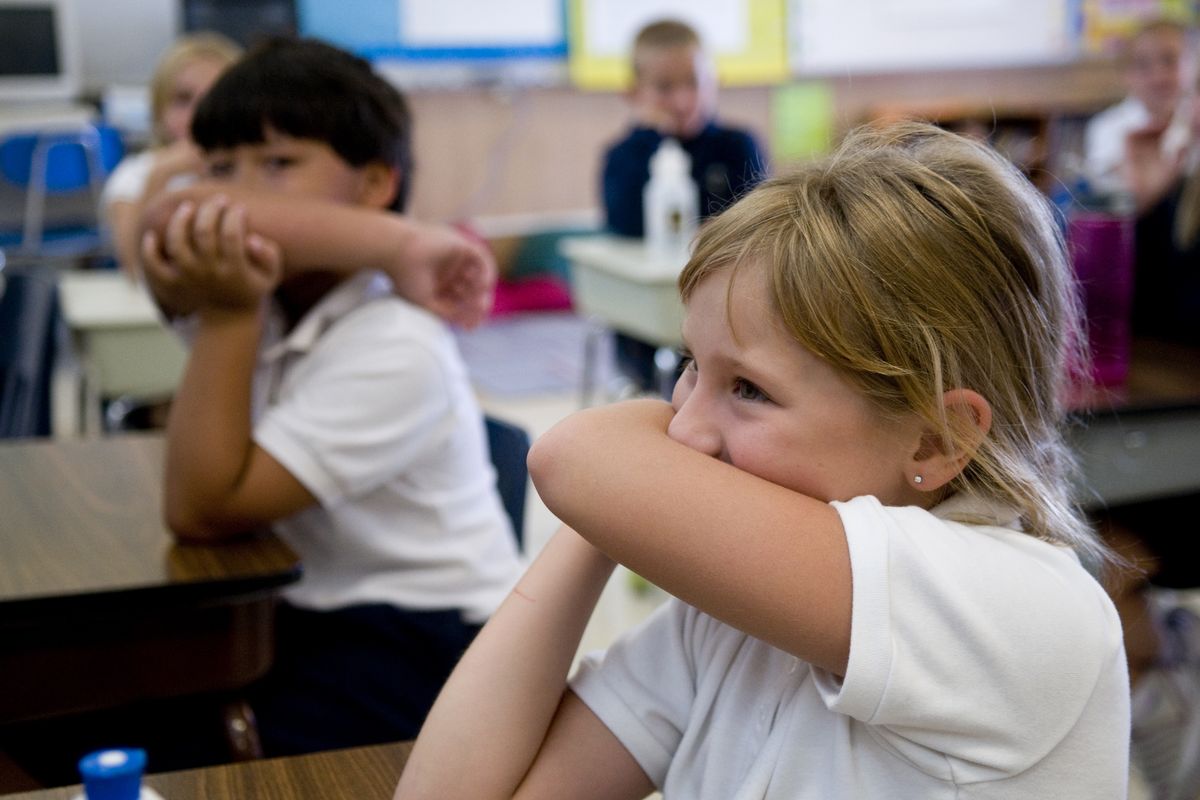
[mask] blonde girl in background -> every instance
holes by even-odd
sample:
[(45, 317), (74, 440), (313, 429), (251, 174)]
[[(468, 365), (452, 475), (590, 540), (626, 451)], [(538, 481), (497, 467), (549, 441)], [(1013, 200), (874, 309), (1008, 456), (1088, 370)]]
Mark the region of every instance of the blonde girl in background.
[(241, 56), (241, 47), (221, 34), (202, 32), (181, 37), (160, 57), (150, 84), (152, 147), (122, 160), (106, 183), (102, 199), (106, 220), (112, 232), (114, 251), (121, 269), (133, 277), (139, 272), (139, 221), (145, 202), (166, 188), (177, 188), (199, 174), (202, 164), (199, 151), (190, 139), (191, 116), (197, 104), (225, 68)]
[[(1071, 500), (1071, 457), (1062, 437), (1068, 379), (1082, 363), (1072, 350), (1083, 341), (1062, 241), (1045, 201), (1014, 168), (984, 147), (928, 125), (853, 132), (832, 157), (767, 182), (704, 227), (680, 280), (690, 361), (669, 404), (647, 399), (588, 410), (569, 417), (535, 443), (529, 462), (536, 488), (566, 527), (553, 538), (460, 662), (425, 724), (397, 789), (396, 798), (640, 798), (657, 788), (668, 798), (923, 798), (1124, 798), (1127, 785), (1130, 698), (1121, 628), (1112, 604), (1092, 573), (1108, 556)], [(649, 619), (567, 677), (580, 636), (615, 563), (624, 564), (674, 595)]]

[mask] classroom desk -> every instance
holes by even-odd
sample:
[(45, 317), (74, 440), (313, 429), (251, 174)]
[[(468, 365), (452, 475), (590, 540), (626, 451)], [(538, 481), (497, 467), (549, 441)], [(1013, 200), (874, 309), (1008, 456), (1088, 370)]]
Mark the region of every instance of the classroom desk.
[(1190, 493), (1200, 492), (1200, 349), (1151, 339), (1134, 340), (1129, 377), (1123, 386), (1097, 392), (1080, 402), (1082, 408), (1068, 434), (1079, 459), (1083, 477), (1077, 490), (1082, 503), (1088, 507), (1128, 503)]
[[(309, 755), (247, 762), (223, 766), (147, 775), (142, 784), (159, 792), (165, 800), (246, 800), (250, 798), (268, 798), (275, 800), (383, 800), (392, 796), (405, 762), (412, 748), (411, 741), (391, 744), (326, 752)], [(82, 787), (74, 786), (7, 795), (4, 800), (72, 800), (80, 795)]]
[(70, 333), (73, 350), (62, 358), (55, 383), (54, 413), (54, 434), (59, 437), (99, 432), (102, 401), (116, 398), (164, 399), (173, 393), (181, 377), (187, 358), (186, 348), (174, 332), (164, 325), (147, 291), (117, 271), (63, 271), (59, 278), (59, 291), (63, 318)]
[[(642, 240), (605, 234), (563, 238), (559, 245), (560, 251), (571, 263), (572, 296), (580, 310), (594, 321), (593, 329), (586, 338), (583, 359), (582, 406), (591, 405), (597, 365), (599, 336), (610, 329), (649, 343), (672, 352), (681, 344), (682, 307), (675, 283), (686, 261), (686, 255), (674, 256), (664, 255), (646, 247)], [(673, 364), (674, 358), (666, 358), (662, 363)], [(660, 380), (667, 377), (660, 372)]]
[(214, 545), (178, 545), (163, 525), (161, 509), (163, 438), (157, 435), (118, 435), (96, 440), (0, 443), (0, 671), (6, 687), (0, 694), (0, 724), (118, 706), (141, 699), (239, 689), (266, 672), (273, 657), (274, 598), (279, 588), (300, 578), (298, 557), (276, 537), (265, 535)]
[(661, 347), (674, 347), (680, 345), (683, 311), (675, 283), (686, 261), (686, 255), (674, 256), (664, 255), (647, 248), (641, 240), (605, 234), (563, 238), (559, 249), (570, 262), (573, 295), (583, 312), (598, 318), (611, 328)]
[[(1086, 398), (1070, 432), (1070, 440), (1081, 461), (1082, 478), (1076, 491), (1086, 507), (1131, 502), (1200, 491), (1200, 349), (1147, 340), (1135, 342), (1130, 374), (1125, 386)], [(574, 295), (582, 311), (598, 320), (598, 324), (667, 348), (679, 346), (683, 311), (675, 284), (684, 262), (649, 252), (639, 240), (603, 235), (565, 238), (559, 247), (571, 263)], [(596, 346), (590, 342), (584, 356), (584, 405), (589, 405)]]

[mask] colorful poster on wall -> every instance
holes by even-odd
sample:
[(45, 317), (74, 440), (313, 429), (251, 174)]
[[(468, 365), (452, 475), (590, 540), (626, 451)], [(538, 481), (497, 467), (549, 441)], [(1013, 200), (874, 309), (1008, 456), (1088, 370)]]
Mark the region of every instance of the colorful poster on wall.
[(630, 68), (630, 46), (638, 30), (656, 19), (675, 18), (691, 24), (716, 58), (719, 77), (723, 85), (767, 84), (784, 80), (788, 74), (783, 0), (593, 0), (568, 0), (568, 55), (570, 77), (577, 86), (588, 89), (622, 89), (628, 86), (632, 76)]
[(1197, 0), (1082, 0), (1083, 51), (1091, 55), (1111, 55), (1117, 52), (1123, 42), (1143, 21), (1153, 18), (1171, 18), (1187, 24), (1194, 24), (1197, 20)]

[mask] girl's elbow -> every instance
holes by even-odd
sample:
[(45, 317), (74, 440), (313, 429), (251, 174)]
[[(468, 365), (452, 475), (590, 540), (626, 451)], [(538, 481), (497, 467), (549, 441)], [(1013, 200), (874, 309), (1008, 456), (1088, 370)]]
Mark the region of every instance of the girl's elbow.
[(534, 441), (527, 456), (527, 464), (531, 480), (538, 492), (544, 499), (549, 495), (554, 493), (557, 486), (567, 480), (571, 468), (569, 457), (573, 450), (569, 431), (560, 423)]

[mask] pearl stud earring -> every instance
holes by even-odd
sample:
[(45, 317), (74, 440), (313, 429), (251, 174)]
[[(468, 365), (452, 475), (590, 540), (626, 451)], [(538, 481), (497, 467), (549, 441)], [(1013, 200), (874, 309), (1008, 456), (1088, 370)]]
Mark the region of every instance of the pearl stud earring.
[(916, 484), (922, 484), (923, 482), (923, 478), (921, 475), (918, 475), (914, 476), (913, 481)]

